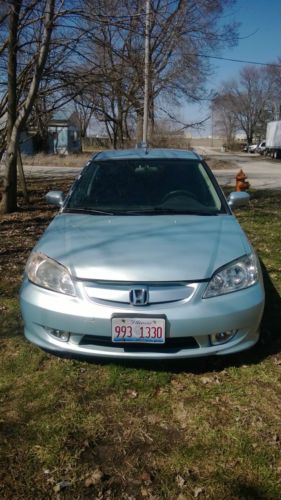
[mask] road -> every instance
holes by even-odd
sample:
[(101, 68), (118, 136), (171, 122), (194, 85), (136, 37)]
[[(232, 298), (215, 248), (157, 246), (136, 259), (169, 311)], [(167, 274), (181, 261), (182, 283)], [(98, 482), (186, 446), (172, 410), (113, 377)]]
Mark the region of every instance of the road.
[[(210, 148), (204, 148), (202, 147), (197, 149), (198, 153), (209, 158), (222, 161), (229, 165), (227, 168), (215, 169), (213, 171), (218, 180), (219, 184), (223, 186), (231, 186), (235, 185), (235, 177), (239, 169), (243, 169), (252, 188), (257, 189), (281, 189), (281, 162), (274, 160), (264, 159), (257, 155), (253, 155), (242, 153), (233, 154), (215, 151)], [(36, 166), (24, 165), (26, 177), (43, 177), (47, 178), (76, 177), (79, 173), (81, 169), (79, 167), (49, 166)], [(0, 175), (3, 167), (0, 166)]]
[(220, 184), (226, 186), (235, 184), (235, 179), (237, 172), (242, 168), (248, 178), (251, 187), (255, 189), (281, 189), (281, 163), (274, 163), (274, 161), (262, 160), (255, 161), (255, 158), (252, 158), (248, 161), (237, 159), (235, 162), (235, 167), (224, 170), (213, 170)]
[(219, 184), (225, 186), (229, 185), (231, 186), (235, 184), (235, 178), (238, 170), (243, 169), (248, 178), (247, 180), (249, 181), (252, 188), (257, 189), (281, 189), (281, 161), (276, 160), (266, 159), (257, 154), (239, 153), (231, 153), (214, 151), (214, 148), (205, 148), (201, 147), (197, 148), (197, 152), (208, 159), (209, 158), (226, 162), (231, 166), (225, 169), (218, 170), (214, 169), (213, 171), (218, 180)]

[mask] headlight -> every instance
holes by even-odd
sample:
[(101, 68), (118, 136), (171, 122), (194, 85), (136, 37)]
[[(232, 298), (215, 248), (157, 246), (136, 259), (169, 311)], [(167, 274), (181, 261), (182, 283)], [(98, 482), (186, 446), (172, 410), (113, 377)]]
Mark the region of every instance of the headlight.
[(236, 291), (247, 288), (255, 284), (259, 278), (259, 267), (257, 258), (254, 253), (240, 258), (233, 262), (232, 262), (215, 272), (211, 279), (203, 296), (203, 298), (208, 298)]
[(30, 256), (27, 262), (26, 269), (26, 273), (30, 281), (39, 286), (61, 293), (74, 296), (76, 295), (74, 285), (68, 270), (64, 266), (53, 260), (43, 254), (34, 252)]

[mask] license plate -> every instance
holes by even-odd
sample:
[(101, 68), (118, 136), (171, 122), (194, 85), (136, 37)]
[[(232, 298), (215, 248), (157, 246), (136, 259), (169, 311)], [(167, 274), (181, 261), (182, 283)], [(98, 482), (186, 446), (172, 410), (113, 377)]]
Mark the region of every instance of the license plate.
[(128, 318), (114, 317), (112, 320), (112, 342), (129, 343), (144, 343), (163, 344), (165, 341), (165, 318), (148, 318), (138, 317)]

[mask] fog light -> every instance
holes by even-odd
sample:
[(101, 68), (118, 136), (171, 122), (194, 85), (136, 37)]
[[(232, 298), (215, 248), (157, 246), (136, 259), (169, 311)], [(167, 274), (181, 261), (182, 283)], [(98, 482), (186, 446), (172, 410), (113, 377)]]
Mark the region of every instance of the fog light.
[(59, 340), (63, 342), (67, 342), (69, 341), (70, 333), (66, 331), (57, 329), (46, 328), (47, 333), (50, 334)]
[(225, 343), (232, 339), (235, 335), (237, 332), (237, 330), (228, 330), (230, 331), (221, 332), (214, 334), (210, 335), (210, 340), (212, 345), (216, 345)]

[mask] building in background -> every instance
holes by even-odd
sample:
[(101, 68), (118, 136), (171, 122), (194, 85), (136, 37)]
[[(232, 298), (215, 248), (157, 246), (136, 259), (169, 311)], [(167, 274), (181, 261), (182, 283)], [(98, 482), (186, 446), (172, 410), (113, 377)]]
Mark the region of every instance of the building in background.
[(64, 111), (58, 111), (49, 122), (48, 127), (48, 152), (52, 154), (58, 154), (65, 155), (71, 153), (77, 153), (81, 151), (81, 138), (79, 121), (76, 113), (69, 114)]

